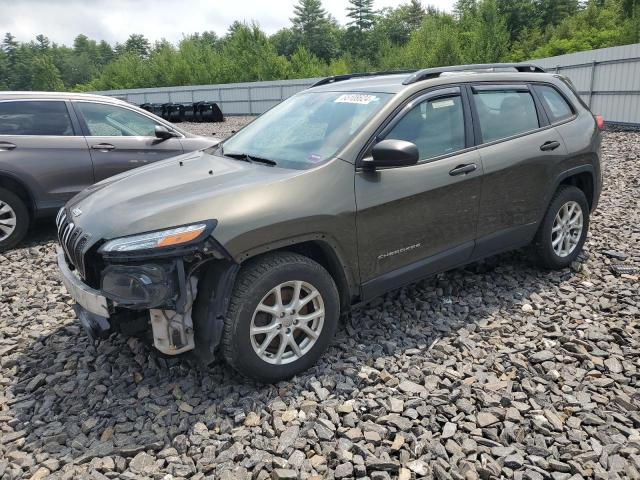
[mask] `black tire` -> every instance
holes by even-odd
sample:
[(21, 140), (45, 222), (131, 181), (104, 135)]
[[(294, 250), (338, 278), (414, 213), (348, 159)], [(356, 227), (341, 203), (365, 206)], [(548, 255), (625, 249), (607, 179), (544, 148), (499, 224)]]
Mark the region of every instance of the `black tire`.
[[(295, 253), (283, 252), (270, 254), (250, 260), (242, 268), (237, 278), (226, 315), (222, 343), (222, 352), (226, 362), (242, 375), (263, 383), (272, 383), (287, 379), (311, 367), (328, 347), (337, 327), (340, 309), (338, 290), (330, 274), (321, 265), (306, 257)], [(302, 281), (312, 286), (318, 291), (324, 304), (324, 321), (314, 344), (310, 345), (310, 349), (299, 358), (288, 363), (276, 365), (260, 358), (252, 345), (250, 326), (257, 306), (273, 288), (283, 283), (298, 280)], [(283, 337), (276, 337), (279, 344)], [(292, 326), (293, 332), (301, 333)]]
[[(9, 236), (0, 241), (0, 252), (3, 252), (17, 245), (25, 236), (28, 230), (30, 222), (29, 213), (25, 203), (14, 192), (0, 187), (0, 211), (5, 204), (9, 206), (15, 215), (15, 228)], [(0, 227), (3, 223), (3, 220), (8, 220), (8, 214), (4, 214), (0, 213)], [(0, 239), (4, 236), (0, 229)]]
[[(586, 239), (589, 227), (589, 218), (590, 212), (588, 202), (582, 190), (574, 186), (566, 185), (559, 187), (551, 201), (532, 244), (534, 257), (537, 264), (544, 268), (553, 269), (561, 269), (570, 265), (580, 253)], [(552, 243), (552, 230), (555, 218), (559, 211), (566, 203), (571, 201), (576, 203), (580, 206), (583, 216), (582, 230), (577, 244), (571, 253), (565, 256), (558, 255), (554, 250)]]

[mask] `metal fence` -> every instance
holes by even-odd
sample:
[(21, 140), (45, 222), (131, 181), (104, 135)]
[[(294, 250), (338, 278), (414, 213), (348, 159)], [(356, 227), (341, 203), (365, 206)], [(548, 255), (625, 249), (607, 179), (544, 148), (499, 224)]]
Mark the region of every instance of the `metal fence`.
[[(582, 52), (531, 61), (549, 71), (560, 73), (569, 77), (573, 82), (581, 95), (595, 113), (602, 114), (607, 122), (612, 123), (640, 125), (640, 44), (622, 46)], [(294, 94), (307, 88), (318, 79), (287, 80), (196, 86), (170, 87), (104, 91), (95, 93), (119, 97), (136, 104), (151, 103), (191, 103), (201, 101), (217, 102), (225, 115), (256, 115), (262, 113), (276, 104)]]
[(602, 114), (608, 123), (640, 125), (640, 44), (628, 45), (575, 53), (531, 61), (551, 72), (555, 72), (565, 75), (571, 79), (581, 96), (594, 113)]
[(138, 105), (145, 103), (190, 103), (202, 101), (209, 101), (216, 102), (225, 115), (259, 115), (283, 100), (308, 87), (319, 79), (314, 79), (283, 80), (243, 83), (221, 84), (211, 85), (166, 87), (92, 92), (99, 94), (117, 97)]

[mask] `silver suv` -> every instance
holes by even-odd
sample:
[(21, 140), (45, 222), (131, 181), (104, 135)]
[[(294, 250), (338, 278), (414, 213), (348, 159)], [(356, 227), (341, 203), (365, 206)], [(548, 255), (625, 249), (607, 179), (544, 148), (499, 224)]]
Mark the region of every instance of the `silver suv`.
[(196, 136), (182, 130), (152, 114), (118, 99), (88, 94), (39, 92), (0, 92), (0, 252), (12, 247), (24, 237), (32, 220), (39, 217), (53, 216), (62, 205), (80, 191), (96, 182), (124, 171), (169, 157), (211, 146), (217, 143), (216, 139)]

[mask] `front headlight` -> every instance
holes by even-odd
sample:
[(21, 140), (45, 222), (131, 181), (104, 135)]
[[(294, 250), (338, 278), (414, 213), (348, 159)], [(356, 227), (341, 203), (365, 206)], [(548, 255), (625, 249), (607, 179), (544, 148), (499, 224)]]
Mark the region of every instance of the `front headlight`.
[(187, 243), (198, 238), (207, 228), (207, 223), (198, 223), (190, 225), (173, 228), (165, 230), (119, 238), (108, 241), (100, 250), (103, 252), (126, 252), (176, 246)]

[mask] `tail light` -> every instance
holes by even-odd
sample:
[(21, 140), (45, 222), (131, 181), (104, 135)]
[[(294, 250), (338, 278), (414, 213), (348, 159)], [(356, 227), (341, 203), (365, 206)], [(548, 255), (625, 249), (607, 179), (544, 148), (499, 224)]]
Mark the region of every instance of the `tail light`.
[(599, 130), (604, 130), (605, 128), (605, 124), (604, 119), (602, 115), (595, 115), (595, 119)]

